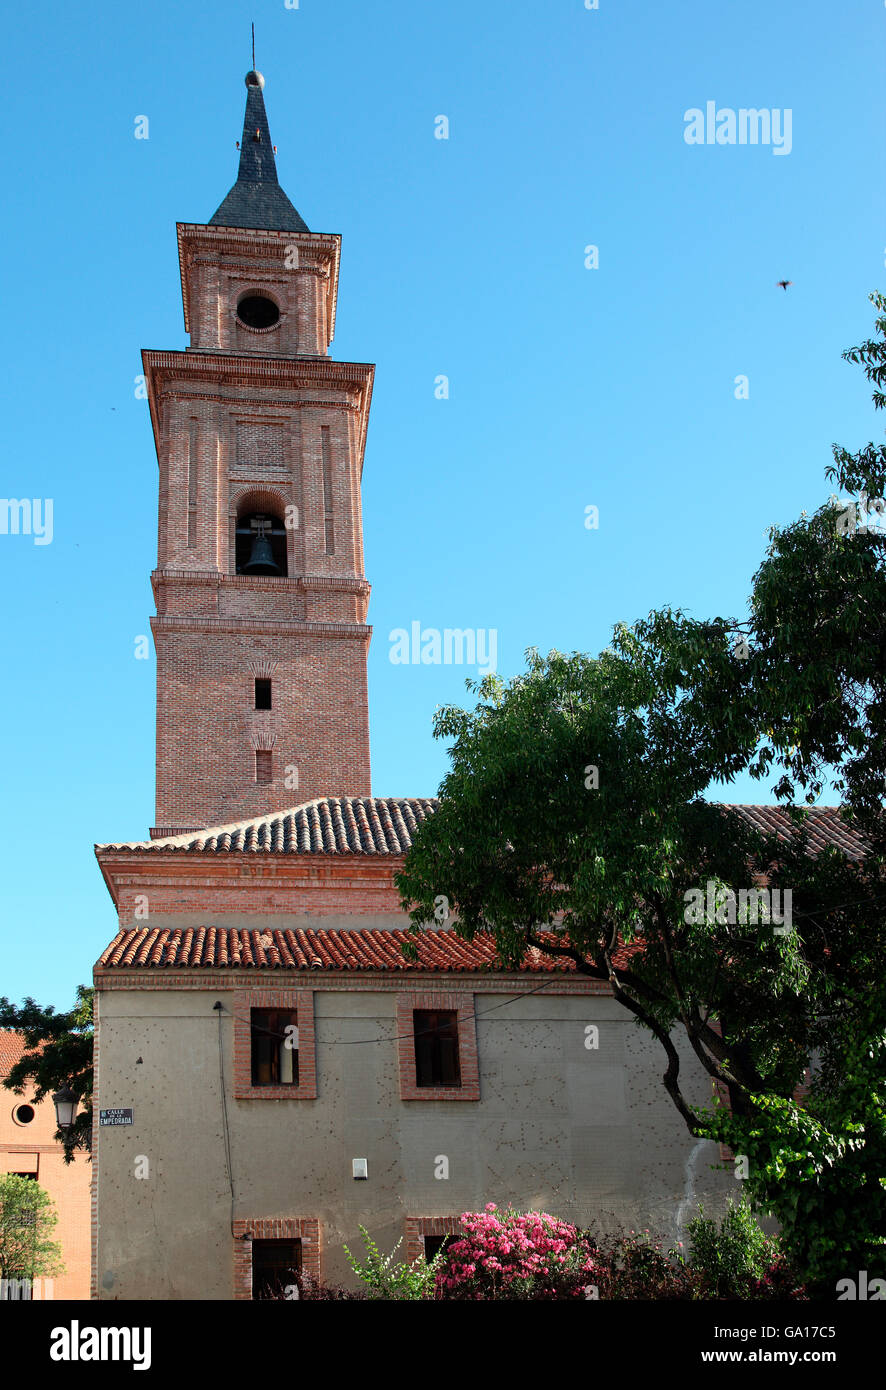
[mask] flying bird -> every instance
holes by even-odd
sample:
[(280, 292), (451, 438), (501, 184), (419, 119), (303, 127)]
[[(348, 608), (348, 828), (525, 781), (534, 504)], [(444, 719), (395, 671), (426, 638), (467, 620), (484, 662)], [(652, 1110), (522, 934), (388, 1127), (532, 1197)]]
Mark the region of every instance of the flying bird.
[(794, 282), (787, 280), (781, 280), (776, 282), (778, 287), (781, 287), (786, 293), (786, 289)]

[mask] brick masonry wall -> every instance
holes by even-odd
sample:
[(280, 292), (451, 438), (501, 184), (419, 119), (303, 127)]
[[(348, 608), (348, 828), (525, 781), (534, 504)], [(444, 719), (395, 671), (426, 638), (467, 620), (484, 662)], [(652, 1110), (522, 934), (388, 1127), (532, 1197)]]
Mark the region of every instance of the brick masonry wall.
[(400, 861), (367, 863), (366, 857), (293, 856), (248, 853), (219, 855), (170, 851), (139, 853), (106, 851), (101, 862), (113, 885), (121, 925), (164, 926), (167, 916), (199, 911), (205, 923), (232, 911), (266, 923), (276, 914), (299, 915), (301, 926), (324, 925), (327, 917), (347, 917), (351, 926), (362, 924), (361, 917), (396, 914), (401, 929), (407, 926), (391, 876)]
[[(369, 795), (370, 783), (366, 663), (371, 630), (365, 625), (369, 591), (363, 572), (360, 478), (373, 369), (363, 364), (341, 364), (324, 357), (336, 304), (338, 238), (180, 227), (180, 246), (191, 352), (144, 354), (159, 466), (157, 615), (152, 621), (157, 661), (157, 826), (205, 826), (239, 820), (325, 795)], [(236, 576), (236, 526), (257, 511), (286, 523), (287, 576), (281, 578)], [(282, 311), (277, 327), (256, 333), (237, 322), (237, 301), (244, 292), (267, 294)], [(254, 711), (252, 681), (255, 662), (274, 661), (274, 709), (269, 717)], [(272, 749), (273, 780), (256, 782), (255, 748)], [(291, 244), (298, 247), (298, 267), (283, 266)]]
[[(297, 805), (323, 795), (370, 795), (367, 665), (368, 636), (327, 636), (279, 629), (272, 634), (212, 629), (208, 623), (196, 622), (186, 631), (155, 627), (157, 658), (157, 792), (155, 825), (213, 826)], [(255, 664), (263, 660), (273, 660), (272, 712), (254, 710)], [(256, 782), (255, 752), (258, 735), (268, 733), (271, 739), (273, 776), (270, 785)]]

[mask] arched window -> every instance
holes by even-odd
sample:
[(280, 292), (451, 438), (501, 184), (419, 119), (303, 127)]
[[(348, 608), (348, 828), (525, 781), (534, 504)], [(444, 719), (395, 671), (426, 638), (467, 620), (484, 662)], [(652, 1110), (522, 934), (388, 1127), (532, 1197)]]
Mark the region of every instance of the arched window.
[(257, 512), (248, 507), (242, 514), (238, 515), (235, 533), (235, 569), (237, 574), (265, 575), (279, 577), (287, 576), (287, 532), (280, 517), (269, 512)]

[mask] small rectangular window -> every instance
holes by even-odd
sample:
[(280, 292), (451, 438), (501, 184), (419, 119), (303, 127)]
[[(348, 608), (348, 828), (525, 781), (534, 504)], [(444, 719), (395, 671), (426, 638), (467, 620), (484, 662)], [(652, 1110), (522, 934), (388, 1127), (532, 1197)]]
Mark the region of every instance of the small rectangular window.
[(271, 684), (271, 679), (255, 678), (255, 704), (254, 706), (256, 710), (270, 710), (272, 707)]
[(256, 783), (263, 784), (271, 784), (273, 780), (272, 754), (272, 750), (255, 750)]
[(250, 1017), (251, 1029), (251, 1070), (253, 1086), (270, 1085), (298, 1085), (298, 1044), (297, 1011), (285, 1009), (260, 1009), (252, 1008)]
[(416, 1085), (422, 1087), (450, 1086), (457, 1087), (461, 1085), (459, 1058), (458, 1029), (458, 1015), (456, 1010), (413, 1010), (413, 1017), (416, 1070)]
[(302, 1268), (301, 1239), (252, 1240), (252, 1299), (266, 1299), (285, 1298), (287, 1286), (294, 1284), (294, 1277)]

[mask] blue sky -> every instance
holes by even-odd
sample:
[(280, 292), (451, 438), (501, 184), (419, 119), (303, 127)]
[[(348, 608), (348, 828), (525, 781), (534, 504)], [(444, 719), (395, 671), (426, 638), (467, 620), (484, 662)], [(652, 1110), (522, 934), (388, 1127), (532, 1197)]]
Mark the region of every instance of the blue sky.
[[(374, 632), (369, 671), (374, 794), (434, 795), (447, 761), (430, 731), (435, 706), (465, 700), (464, 667), (392, 665), (388, 633), (411, 625), (497, 629), (500, 672), (520, 671), (526, 646), (598, 652), (616, 624), (669, 602), (698, 615), (742, 614), (768, 528), (822, 502), (832, 440), (854, 448), (881, 432), (862, 373), (839, 358), (873, 326), (867, 293), (884, 285), (883, 4), (751, 0), (739, 6), (606, 0), (589, 12), (581, 0), (452, 0), (439, 6), (402, 0), (258, 0), (185, 6), (157, 0), (150, 6), (7, 7), (4, 23), (16, 100), (4, 146), (2, 495), (54, 499), (53, 541), (0, 535), (4, 757), (1, 993), (66, 1005), (115, 930), (114, 912), (93, 856), (93, 842), (144, 837), (153, 819), (155, 667), (133, 656), (152, 609), (149, 575), (156, 561), (157, 468), (146, 403), (134, 396), (141, 348), (185, 348), (174, 222), (208, 220), (235, 178), (252, 20), (281, 183), (312, 230), (343, 234), (335, 357), (378, 364), (364, 475), (365, 554)], [(687, 145), (683, 113), (706, 104), (793, 112), (790, 154), (765, 146)], [(742, 782), (727, 799), (766, 800), (760, 784)], [(450, 139), (434, 139), (436, 116), (449, 117)], [(437, 376), (449, 376), (449, 400), (434, 398)], [(134, 139), (136, 117), (148, 116), (149, 139)], [(748, 376), (749, 399), (735, 400), (737, 375)], [(599, 247), (599, 269), (584, 267), (589, 244)], [(589, 505), (599, 507), (599, 529), (583, 525)]]

